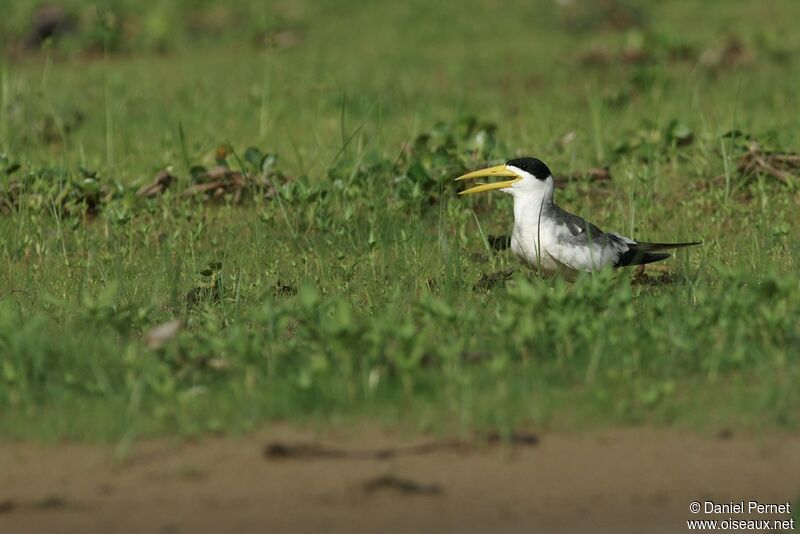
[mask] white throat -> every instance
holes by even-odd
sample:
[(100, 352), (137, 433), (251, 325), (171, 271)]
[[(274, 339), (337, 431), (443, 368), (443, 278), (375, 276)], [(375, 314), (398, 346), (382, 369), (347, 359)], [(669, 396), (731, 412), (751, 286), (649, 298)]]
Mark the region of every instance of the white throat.
[(538, 180), (532, 177), (526, 178), (504, 191), (514, 196), (514, 209), (515, 231), (517, 227), (532, 228), (538, 227), (542, 212), (548, 208), (553, 202), (553, 192), (554, 186), (552, 176), (544, 180)]

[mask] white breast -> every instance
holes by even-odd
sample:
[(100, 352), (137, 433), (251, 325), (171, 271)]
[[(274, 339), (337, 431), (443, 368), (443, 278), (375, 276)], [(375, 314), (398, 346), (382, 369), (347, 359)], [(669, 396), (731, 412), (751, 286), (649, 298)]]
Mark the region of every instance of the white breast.
[(558, 248), (554, 239), (554, 228), (545, 221), (541, 221), (541, 227), (537, 221), (534, 225), (521, 225), (516, 223), (512, 234), (511, 247), (515, 255), (528, 264), (535, 270), (541, 270), (548, 274), (576, 274), (576, 270), (568, 263), (564, 262), (560, 254), (556, 252)]

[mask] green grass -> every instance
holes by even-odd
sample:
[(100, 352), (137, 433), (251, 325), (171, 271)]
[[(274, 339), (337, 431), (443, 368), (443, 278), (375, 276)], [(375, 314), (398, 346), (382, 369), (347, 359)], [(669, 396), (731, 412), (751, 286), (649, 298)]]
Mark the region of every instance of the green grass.
[[(91, 26), (37, 52), (10, 52), (0, 66), (0, 154), (0, 198), (12, 199), (0, 220), (0, 436), (95, 439), (245, 430), (267, 421), (362, 419), (447, 431), (524, 426), (564, 428), (640, 423), (701, 427), (798, 428), (800, 364), (800, 197), (796, 175), (785, 184), (765, 173), (742, 177), (736, 167), (744, 146), (723, 133), (741, 129), (767, 148), (787, 153), (800, 147), (800, 84), (792, 0), (762, 6), (751, 2), (633, 4), (634, 29), (615, 29), (603, 11), (547, 2), (403, 3), (235, 3), (233, 7), (201, 6), (192, 18), (179, 1), (142, 16), (129, 2), (111, 2), (112, 12), (128, 31)], [(504, 194), (458, 199), (452, 176), (517, 155), (537, 155), (560, 175), (609, 164), (612, 185), (573, 182), (557, 193), (560, 204), (608, 229), (654, 241), (703, 239), (704, 245), (668, 260), (669, 284), (631, 284), (629, 271), (582, 277), (573, 283), (535, 278), (506, 253), (492, 254), (482, 237), (510, 232), (511, 204)], [(209, 204), (180, 195), (192, 182), (192, 167), (213, 166), (218, 145), (226, 146), (225, 164), (258, 183), (239, 205), (229, 195)], [(167, 167), (179, 180), (166, 195), (142, 199), (134, 192)], [(146, 346), (146, 332), (175, 317), (185, 326), (158, 349)], [(519, 269), (507, 286), (473, 291), (480, 276), (510, 267)], [(16, 2), (3, 36), (12, 51), (28, 13)], [(254, 46), (257, 37), (285, 31), (293, 38), (286, 46)], [(734, 36), (745, 49), (739, 57), (713, 59)], [(191, 19), (222, 21), (218, 30), (191, 31)], [(90, 20), (93, 7), (72, 1), (80, 20)], [(247, 147), (278, 155), (277, 162), (262, 170), (261, 154)]]

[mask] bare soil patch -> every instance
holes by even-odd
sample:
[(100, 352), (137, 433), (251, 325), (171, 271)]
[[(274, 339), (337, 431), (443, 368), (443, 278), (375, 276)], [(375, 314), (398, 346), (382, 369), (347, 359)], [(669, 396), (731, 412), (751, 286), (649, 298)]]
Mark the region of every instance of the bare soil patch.
[(4, 533), (46, 533), (395, 532), (683, 532), (691, 515), (687, 507), (693, 500), (725, 502), (755, 499), (769, 503), (792, 501), (800, 495), (800, 435), (741, 436), (729, 433), (705, 437), (673, 429), (620, 429), (581, 435), (549, 434), (501, 443), (492, 438), (474, 444), (426, 437), (398, 437), (372, 430), (321, 435), (277, 425), (248, 437), (211, 438), (183, 444), (161, 441), (141, 442), (124, 461), (114, 460), (113, 448), (94, 445), (0, 443), (0, 530)]

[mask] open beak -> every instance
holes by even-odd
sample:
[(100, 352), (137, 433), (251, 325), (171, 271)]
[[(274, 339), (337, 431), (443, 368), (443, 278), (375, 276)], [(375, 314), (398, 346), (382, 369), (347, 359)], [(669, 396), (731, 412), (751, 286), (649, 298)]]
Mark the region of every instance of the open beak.
[(523, 179), (508, 169), (503, 164), (495, 166), (471, 172), (455, 179), (456, 181), (474, 179), (482, 177), (513, 177), (513, 179), (503, 181), (481, 184), (463, 191), (459, 192), (459, 195), (472, 194), (497, 189), (509, 188), (513, 183)]

